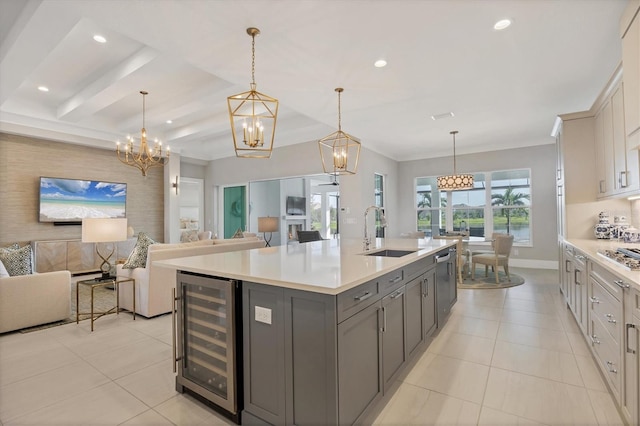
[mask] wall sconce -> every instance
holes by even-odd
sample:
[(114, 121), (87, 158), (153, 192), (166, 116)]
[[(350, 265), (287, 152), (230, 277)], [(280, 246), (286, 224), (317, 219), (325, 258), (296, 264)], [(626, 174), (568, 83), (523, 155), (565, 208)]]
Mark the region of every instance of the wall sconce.
[(175, 189), (176, 196), (178, 193), (178, 184), (179, 176), (176, 175), (175, 180), (176, 181), (172, 183), (172, 187)]

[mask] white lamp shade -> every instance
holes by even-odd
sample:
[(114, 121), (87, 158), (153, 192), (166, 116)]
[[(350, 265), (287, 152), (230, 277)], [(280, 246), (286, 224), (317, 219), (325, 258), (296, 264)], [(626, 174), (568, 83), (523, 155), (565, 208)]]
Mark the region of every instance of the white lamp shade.
[(127, 218), (87, 218), (82, 220), (82, 242), (94, 243), (103, 242), (110, 242), (123, 241), (127, 239)]
[(277, 217), (258, 217), (258, 232), (274, 232), (278, 231), (279, 226)]

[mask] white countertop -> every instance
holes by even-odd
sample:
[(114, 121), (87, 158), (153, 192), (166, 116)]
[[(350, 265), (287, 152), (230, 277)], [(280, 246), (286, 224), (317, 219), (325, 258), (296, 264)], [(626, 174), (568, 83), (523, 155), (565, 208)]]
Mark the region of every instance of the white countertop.
[(614, 261), (608, 259), (598, 254), (598, 251), (607, 250), (615, 250), (618, 248), (640, 248), (640, 244), (632, 244), (614, 240), (610, 240), (568, 239), (567, 242), (587, 255), (594, 261), (601, 265), (633, 286), (640, 291), (640, 271), (631, 271)]
[(255, 282), (333, 295), (337, 294), (425, 257), (433, 254), (445, 247), (455, 246), (456, 241), (441, 239), (433, 240), (429, 238), (417, 239), (377, 239), (372, 244), (369, 253), (383, 249), (416, 250), (416, 252), (399, 258), (363, 255), (362, 240), (335, 239), (306, 243), (188, 257), (154, 262), (158, 266), (228, 278)]

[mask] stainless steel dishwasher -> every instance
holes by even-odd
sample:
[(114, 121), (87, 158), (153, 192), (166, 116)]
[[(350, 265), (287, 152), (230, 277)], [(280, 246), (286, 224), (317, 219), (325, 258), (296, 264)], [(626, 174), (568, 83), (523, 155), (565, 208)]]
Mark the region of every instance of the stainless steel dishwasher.
[(437, 328), (443, 327), (444, 323), (450, 312), (451, 308), (457, 299), (456, 271), (456, 248), (452, 247), (439, 252), (434, 256), (436, 264), (436, 294), (437, 316)]

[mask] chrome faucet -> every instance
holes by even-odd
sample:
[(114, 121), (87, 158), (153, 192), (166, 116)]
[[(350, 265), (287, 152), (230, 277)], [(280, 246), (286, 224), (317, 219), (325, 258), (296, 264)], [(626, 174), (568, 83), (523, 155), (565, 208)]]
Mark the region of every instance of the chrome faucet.
[(365, 252), (370, 249), (371, 241), (370, 237), (368, 237), (367, 226), (367, 219), (369, 211), (373, 210), (377, 210), (380, 214), (380, 226), (384, 228), (387, 226), (387, 222), (386, 218), (384, 214), (384, 210), (382, 207), (374, 206), (370, 206), (365, 210), (364, 215), (364, 239), (363, 244)]

